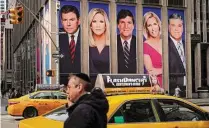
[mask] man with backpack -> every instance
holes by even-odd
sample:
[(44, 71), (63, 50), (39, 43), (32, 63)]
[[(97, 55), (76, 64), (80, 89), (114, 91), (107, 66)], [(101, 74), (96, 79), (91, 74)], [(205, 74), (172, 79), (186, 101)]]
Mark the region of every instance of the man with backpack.
[(93, 86), (90, 82), (90, 80), (89, 76), (83, 73), (78, 73), (80, 74), (75, 74), (70, 76), (67, 87), (66, 91), (68, 96), (68, 106), (67, 111), (69, 116), (64, 123), (64, 128), (106, 128), (107, 126), (107, 117), (106, 115), (108, 111), (109, 107), (109, 105), (104, 93), (103, 92), (100, 88), (93, 88)]

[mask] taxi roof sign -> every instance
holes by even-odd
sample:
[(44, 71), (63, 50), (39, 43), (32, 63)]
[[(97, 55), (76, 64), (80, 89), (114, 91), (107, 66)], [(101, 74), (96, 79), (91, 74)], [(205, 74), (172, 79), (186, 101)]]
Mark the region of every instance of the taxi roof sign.
[(150, 76), (146, 74), (98, 74), (97, 77), (95, 85), (95, 87), (100, 87), (106, 94), (107, 95), (127, 94), (136, 93), (150, 93), (151, 87), (152, 87), (152, 83), (150, 81)]
[(36, 86), (35, 91), (48, 90), (60, 90), (65, 87), (63, 86), (65, 85), (54, 84), (36, 84)]

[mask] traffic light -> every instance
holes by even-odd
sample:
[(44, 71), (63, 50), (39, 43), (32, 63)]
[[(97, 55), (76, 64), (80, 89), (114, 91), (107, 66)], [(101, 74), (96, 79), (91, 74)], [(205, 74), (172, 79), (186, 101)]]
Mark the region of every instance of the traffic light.
[(15, 8), (11, 8), (10, 10), (9, 8), (9, 14), (10, 24), (16, 24), (16, 9)]
[(17, 6), (17, 7), (9, 9), (9, 14), (10, 24), (19, 24), (23, 22), (24, 10), (25, 9), (21, 6)]
[(55, 71), (53, 70), (47, 70), (46, 72), (46, 76), (50, 77), (54, 77), (55, 75)]
[(23, 22), (24, 10), (25, 9), (21, 6), (17, 6), (16, 9), (17, 20), (17, 24), (19, 24)]

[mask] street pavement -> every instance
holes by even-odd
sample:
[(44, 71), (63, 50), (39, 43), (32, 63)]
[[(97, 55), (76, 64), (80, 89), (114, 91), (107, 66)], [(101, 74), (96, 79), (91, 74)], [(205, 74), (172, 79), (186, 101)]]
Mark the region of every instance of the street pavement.
[(1, 123), (1, 128), (18, 128), (18, 125), (19, 121), (23, 119), (23, 117), (13, 117), (7, 114), (7, 110), (6, 112), (5, 107), (7, 106), (8, 102), (8, 100), (4, 98), (1, 98), (1, 110), (0, 114), (1, 112), (0, 118), (1, 120), (0, 125)]
[(2, 98), (1, 99), (1, 115), (4, 115), (8, 113), (5, 111), (5, 107), (6, 107), (8, 103), (8, 99)]

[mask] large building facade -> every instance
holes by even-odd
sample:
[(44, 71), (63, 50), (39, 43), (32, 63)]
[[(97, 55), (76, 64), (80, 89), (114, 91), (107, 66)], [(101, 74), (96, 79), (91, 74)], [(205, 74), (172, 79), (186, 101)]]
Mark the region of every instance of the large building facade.
[[(162, 45), (160, 51), (160, 56), (157, 60), (160, 64), (160, 75), (157, 76), (159, 82), (164, 89), (170, 91), (169, 90), (173, 83), (170, 81), (178, 81), (179, 78), (182, 78), (182, 86), (185, 91), (185, 95), (189, 98), (194, 97), (198, 87), (209, 85), (209, 33), (209, 4), (207, 0), (103, 0), (99, 1), (91, 0), (92, 1), (84, 0), (62, 0), (58, 1), (50, 0), (42, 0), (32, 1), (22, 0), (23, 4), (30, 9), (30, 12), (25, 8), (23, 24), (14, 25), (13, 48), (13, 67), (14, 65), (12, 87), (21, 88), (23, 93), (37, 84), (57, 84), (61, 82), (60, 76), (65, 77), (72, 71), (67, 71), (69, 67), (63, 67), (66, 72), (60, 67), (69, 60), (53, 58), (52, 54), (57, 52), (60, 48), (60, 52), (63, 53), (61, 41), (62, 35), (62, 24), (59, 10), (65, 5), (72, 5), (76, 7), (80, 14), (80, 43), (80, 59), (79, 64), (80, 69), (76, 72), (84, 72), (89, 74), (93, 80), (98, 73), (118, 74), (127, 72), (123, 69), (125, 68), (120, 69), (123, 62), (120, 62), (119, 47), (118, 41), (119, 42), (121, 35), (117, 40), (117, 35), (122, 34), (121, 29), (123, 25), (116, 21), (122, 9), (131, 14), (134, 21), (132, 24), (132, 39), (135, 39), (135, 56), (133, 60), (135, 64), (133, 70), (126, 73), (142, 74), (149, 72), (145, 62), (146, 62), (147, 49), (145, 49), (145, 43), (149, 41), (147, 36), (149, 29), (146, 30), (145, 20), (147, 15), (152, 13), (159, 20), (158, 24), (160, 32), (160, 40)], [(108, 57), (106, 65), (102, 65), (102, 69), (95, 68), (98, 63), (89, 60), (93, 59), (91, 52), (90, 39), (89, 33), (92, 23), (90, 25), (90, 12), (96, 8), (106, 13), (106, 26), (109, 32)], [(169, 54), (171, 50), (168, 39), (173, 34), (169, 31), (172, 29), (171, 19), (176, 16), (180, 18), (183, 26), (179, 26), (182, 28), (182, 37), (181, 41), (184, 45), (182, 47), (185, 57), (180, 63), (182, 62), (182, 72), (174, 72), (177, 70), (171, 71), (175, 68), (171, 68), (170, 63), (176, 59)], [(192, 43), (191, 34), (200, 34), (202, 38), (198, 43)], [(56, 77), (50, 77), (46, 76), (46, 71), (50, 69), (56, 70)], [(38, 17), (38, 19), (33, 18), (32, 13)], [(94, 67), (91, 67), (92, 63), (93, 62)], [(92, 69), (100, 70), (99, 72)], [(106, 72), (102, 70), (106, 68)], [(67, 56), (65, 53), (64, 58)]]
[(1, 82), (1, 89), (4, 90), (5, 90), (12, 87), (13, 73), (13, 49), (12, 42), (13, 26), (9, 21), (7, 18), (8, 17), (7, 12), (8, 14), (8, 8), (10, 8), (14, 7), (14, 3), (10, 1), (6, 0), (2, 0), (1, 3), (5, 4), (0, 6), (5, 8), (4, 9), (0, 11), (2, 11), (2, 16), (1, 29), (2, 30), (1, 33), (2, 33), (1, 38), (2, 42), (1, 43), (1, 77), (2, 75)]

